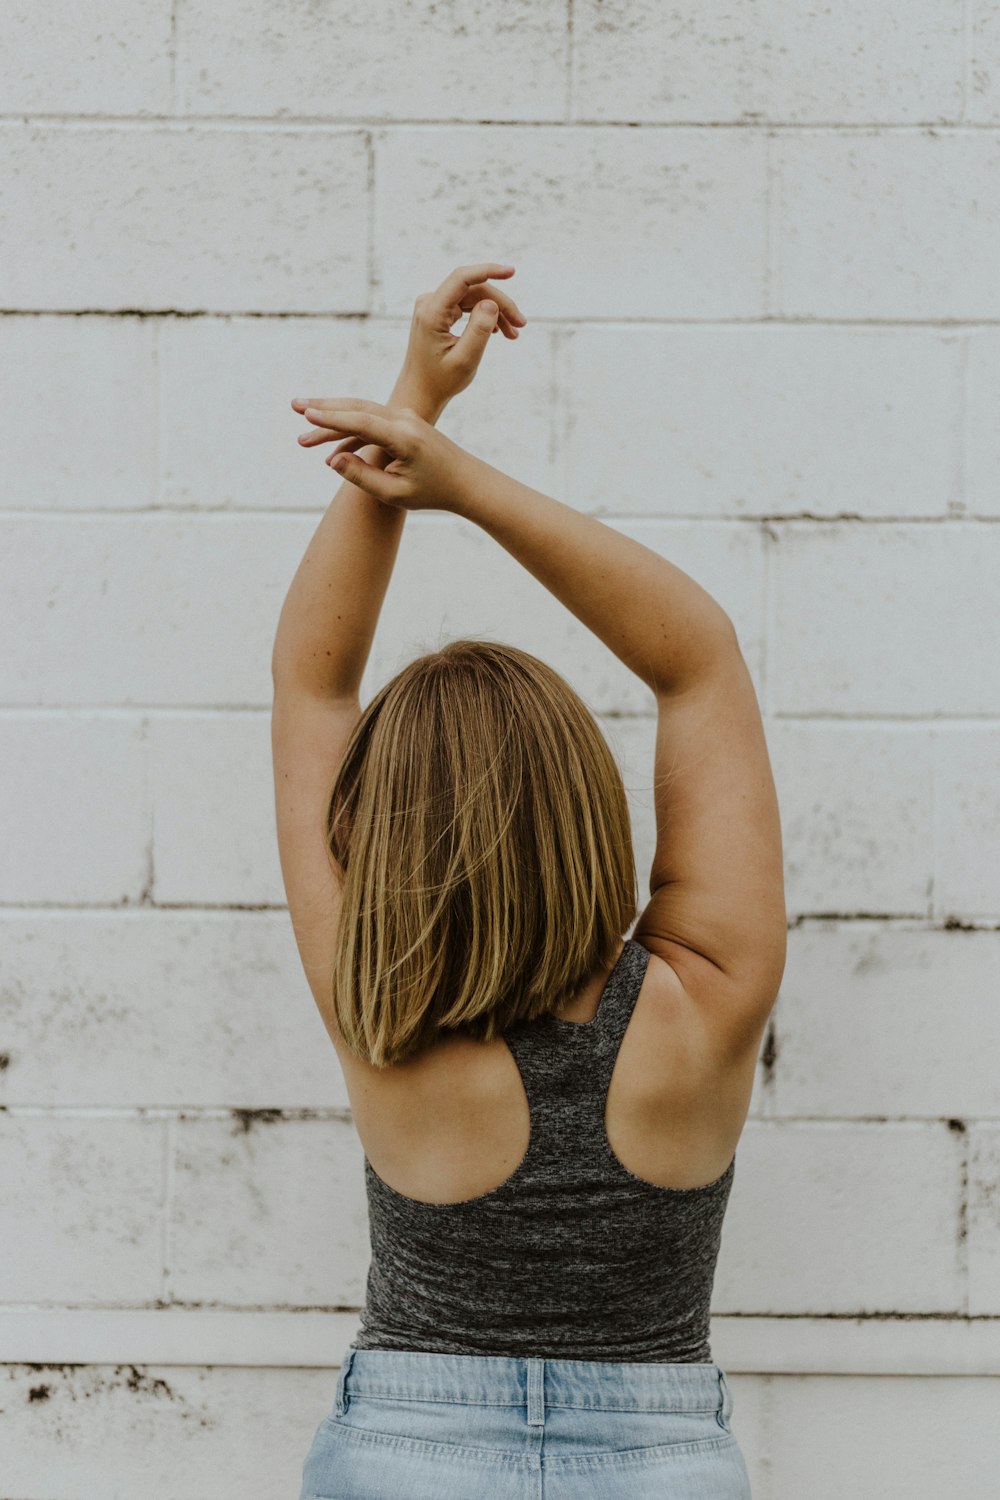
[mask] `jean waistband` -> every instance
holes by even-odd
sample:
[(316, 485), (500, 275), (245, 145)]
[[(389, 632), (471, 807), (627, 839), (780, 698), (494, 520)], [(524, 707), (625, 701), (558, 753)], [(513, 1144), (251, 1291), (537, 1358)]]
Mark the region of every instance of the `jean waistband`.
[(338, 1412), (343, 1415), (352, 1397), (378, 1397), (486, 1405), (527, 1406), (527, 1422), (543, 1422), (546, 1407), (565, 1406), (579, 1408), (659, 1411), (720, 1411), (727, 1418), (731, 1409), (731, 1396), (723, 1369), (716, 1363), (613, 1362), (524, 1357), (452, 1355), (428, 1352), (349, 1348), (345, 1356), (338, 1381), (336, 1403)]

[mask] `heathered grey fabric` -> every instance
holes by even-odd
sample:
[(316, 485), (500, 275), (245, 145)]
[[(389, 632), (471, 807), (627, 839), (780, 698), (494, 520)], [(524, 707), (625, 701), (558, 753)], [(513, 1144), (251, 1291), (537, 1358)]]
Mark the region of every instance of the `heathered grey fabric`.
[(646, 1362), (710, 1362), (709, 1307), (723, 1221), (735, 1169), (735, 1156), (720, 1179), (691, 1189), (662, 1188), (634, 1176), (615, 1158), (603, 1128), (604, 1104), (616, 1058), (651, 955), (637, 940), (628, 939), (607, 983), (594, 1021), (580, 1025), (549, 1016), (512, 1028), (505, 1037), (521, 1072), (531, 1112), (531, 1135), (526, 1155), (511, 1177), (485, 1195), (453, 1204), (423, 1204), (385, 1185), (365, 1158), (371, 1244), (366, 1301), (354, 1347), (462, 1354)]

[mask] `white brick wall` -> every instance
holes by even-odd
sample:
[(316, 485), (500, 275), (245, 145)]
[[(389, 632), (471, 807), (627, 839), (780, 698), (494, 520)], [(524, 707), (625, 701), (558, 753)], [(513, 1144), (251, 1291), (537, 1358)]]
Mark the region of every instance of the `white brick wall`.
[[(140, 10), (114, 5), (0, 6), (6, 49), (0, 121), (0, 572), (4, 641), (0, 668), (0, 1500), (275, 1500), (297, 1493), (301, 1463), (356, 1325), (368, 1254), (361, 1154), (340, 1075), (299, 969), (274, 847), (269, 758), (270, 645), (284, 592), (333, 487), (324, 467), (296, 447), (291, 395), (319, 391), (386, 398), (402, 353), (412, 300), (460, 262), (494, 256), (517, 265), (512, 290), (530, 321), (517, 345), (495, 338), (479, 378), (441, 423), (460, 444), (668, 554), (716, 594), (735, 620), (764, 709), (783, 815), (790, 924), (789, 958), (741, 1146), (714, 1298), (713, 1353), (729, 1372), (756, 1499), (993, 1500), (1000, 1476), (1000, 694), (996, 604), (1000, 557), (1000, 6), (990, 0), (790, 6), (779, 0), (527, 0), (357, 7), (161, 0)], [(505, 639), (543, 654), (586, 695), (622, 760), (643, 883), (653, 850), (650, 705), (639, 683), (496, 545), (469, 524), (435, 513), (410, 517), (366, 680), (366, 694), (411, 656), (464, 632)]]

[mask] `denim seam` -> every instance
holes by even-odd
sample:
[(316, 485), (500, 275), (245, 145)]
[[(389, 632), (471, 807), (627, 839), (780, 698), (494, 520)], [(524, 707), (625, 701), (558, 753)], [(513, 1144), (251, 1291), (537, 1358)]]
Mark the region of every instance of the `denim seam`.
[[(526, 1406), (526, 1398), (513, 1401), (499, 1401), (483, 1400), (467, 1396), (456, 1397), (436, 1396), (397, 1387), (391, 1390), (374, 1390), (366, 1385), (360, 1388), (352, 1384), (351, 1400), (366, 1399), (378, 1401), (410, 1400), (436, 1404), (520, 1409)], [(694, 1407), (615, 1405), (604, 1402), (595, 1404), (585, 1401), (573, 1402), (545, 1399), (545, 1409), (576, 1410), (624, 1413), (638, 1412), (671, 1416), (675, 1415), (716, 1413), (719, 1409), (718, 1403)]]

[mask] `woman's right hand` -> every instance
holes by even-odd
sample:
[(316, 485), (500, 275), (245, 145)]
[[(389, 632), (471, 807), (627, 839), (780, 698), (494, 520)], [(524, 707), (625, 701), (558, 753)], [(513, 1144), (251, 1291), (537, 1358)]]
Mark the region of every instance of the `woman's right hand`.
[[(391, 407), (360, 398), (317, 398), (306, 404), (294, 401), (293, 405), (320, 430), (340, 438), (327, 461), (342, 477), (385, 503), (409, 510), (432, 509), (452, 509), (461, 487), (463, 472), (476, 460), (410, 407)], [(361, 459), (355, 450), (370, 444), (378, 445), (392, 460), (383, 468)]]

